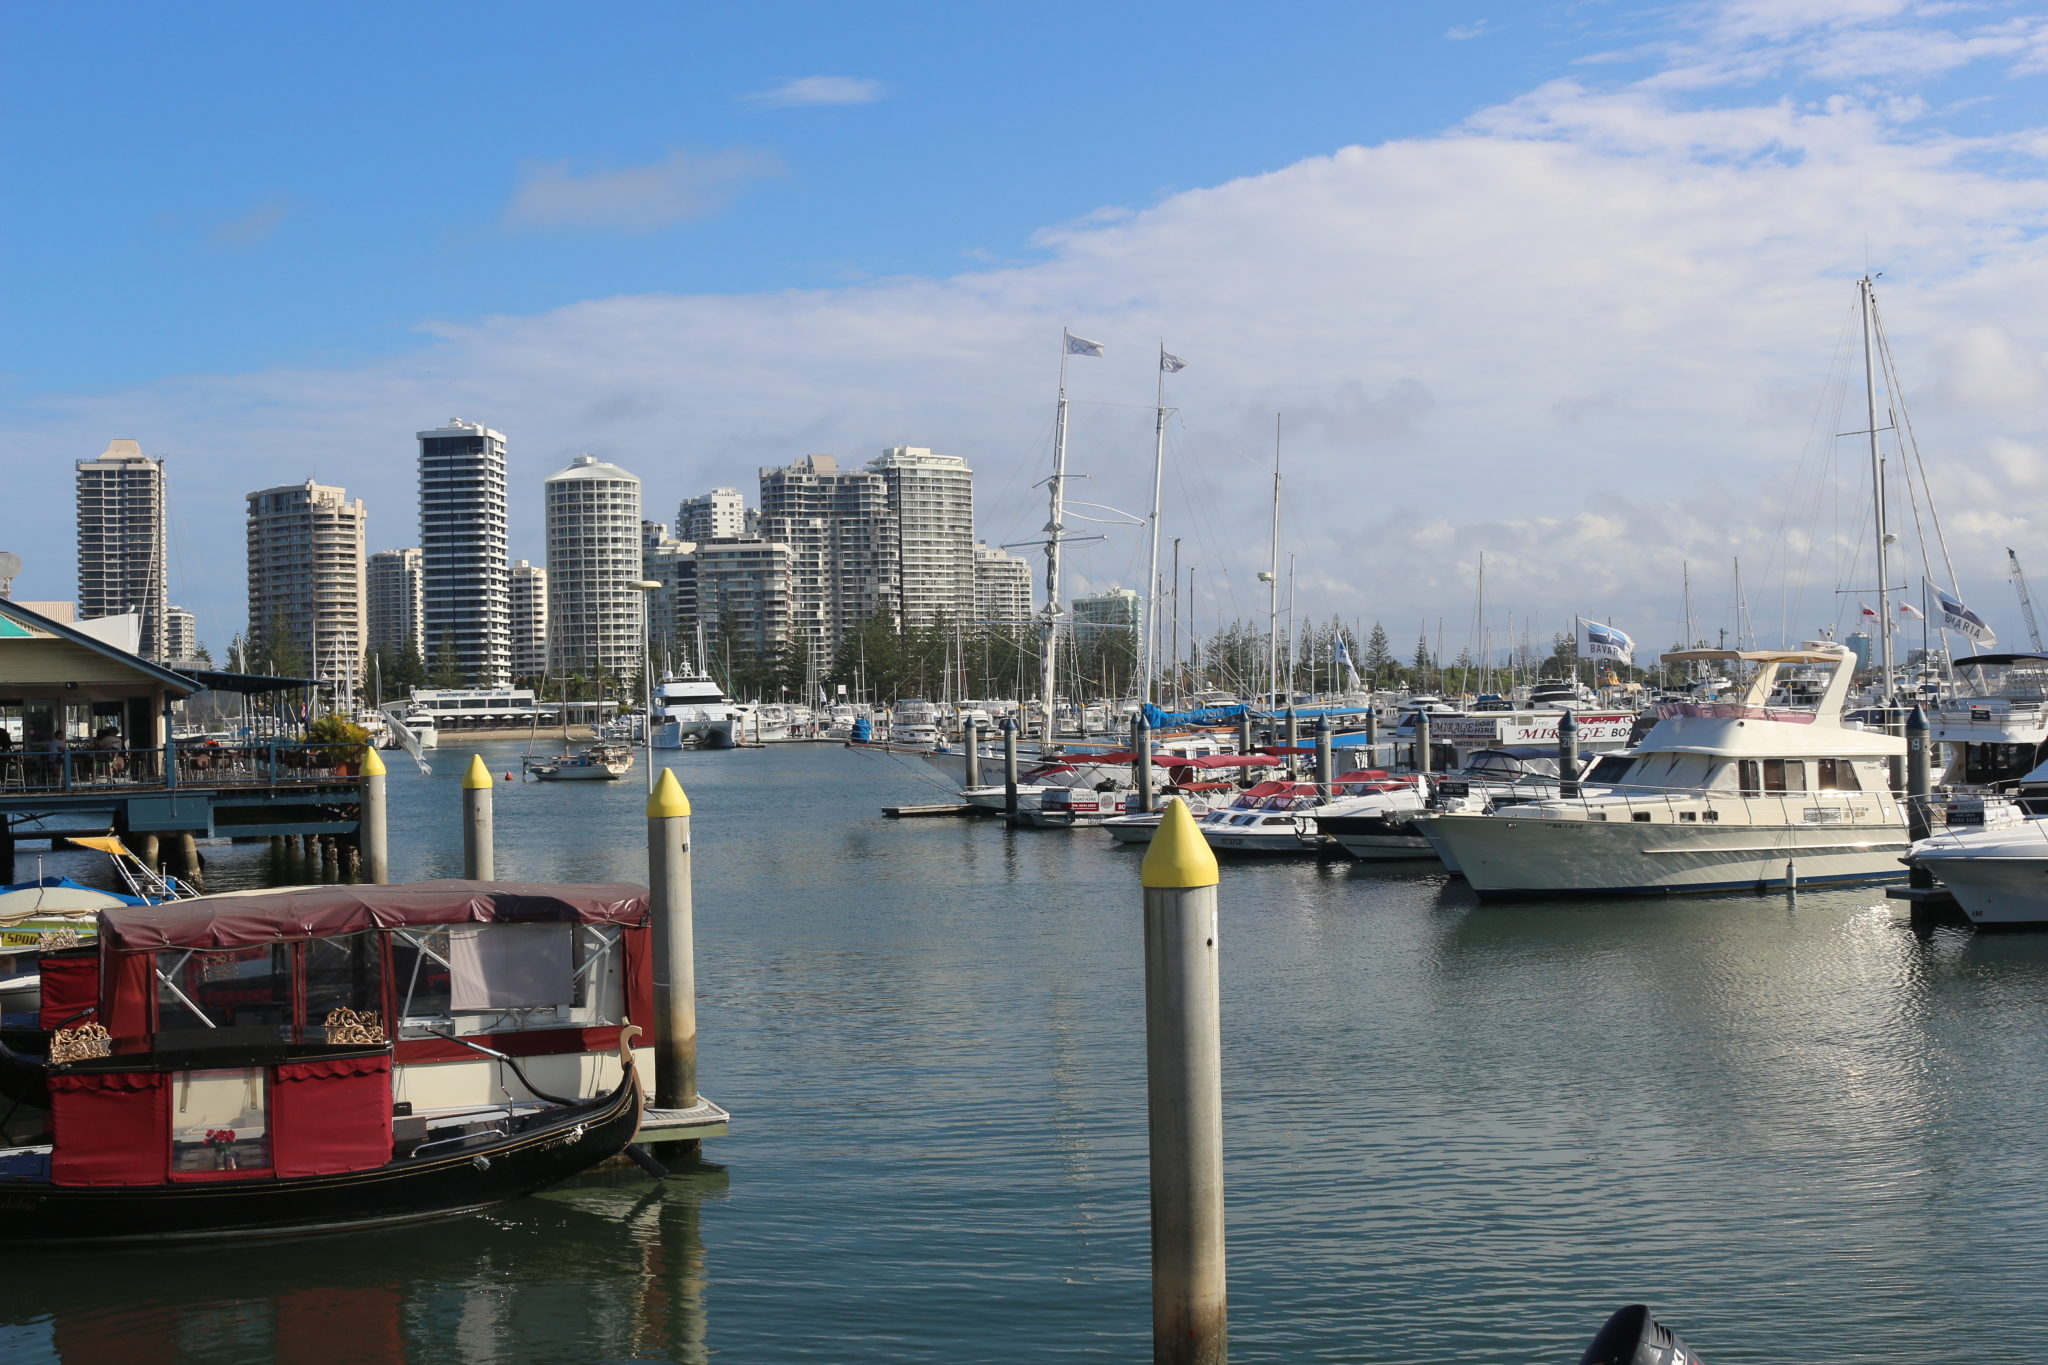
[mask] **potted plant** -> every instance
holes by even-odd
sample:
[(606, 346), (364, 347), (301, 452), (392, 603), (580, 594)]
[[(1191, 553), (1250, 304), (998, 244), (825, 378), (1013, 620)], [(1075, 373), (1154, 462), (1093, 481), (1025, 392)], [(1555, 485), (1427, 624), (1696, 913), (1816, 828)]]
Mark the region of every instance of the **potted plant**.
[(320, 747), (312, 751), (321, 765), (333, 767), (339, 775), (351, 775), (358, 760), (358, 756), (369, 741), (369, 732), (338, 712), (330, 712), (315, 719), (308, 729), (309, 740)]

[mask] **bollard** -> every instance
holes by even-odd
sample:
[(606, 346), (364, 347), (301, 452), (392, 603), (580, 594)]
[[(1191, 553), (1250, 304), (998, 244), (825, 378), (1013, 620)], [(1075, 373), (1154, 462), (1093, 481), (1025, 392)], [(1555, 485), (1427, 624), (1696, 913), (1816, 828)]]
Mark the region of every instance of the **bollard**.
[(1286, 711), (1284, 731), (1284, 740), (1287, 751), (1286, 762), (1286, 772), (1290, 780), (1298, 780), (1300, 772), (1299, 756), (1294, 751), (1298, 748), (1299, 728), (1296, 710), (1291, 705)]
[[(1909, 841), (1916, 843), (1931, 836), (1931, 798), (1930, 727), (1923, 708), (1916, 705), (1905, 723), (1907, 779), (1907, 818)], [(1935, 880), (1931, 871), (1916, 864), (1910, 866), (1909, 887), (1925, 889), (1932, 888)]]
[(1365, 718), (1366, 726), (1367, 768), (1377, 768), (1381, 766), (1378, 756), (1379, 740), (1378, 717), (1369, 702)]
[(362, 785), (358, 838), (362, 859), (363, 880), (371, 884), (387, 884), (389, 879), (388, 836), (387, 770), (375, 748), (367, 746), (360, 771)]
[(1578, 726), (1569, 709), (1562, 713), (1558, 728), (1558, 757), (1560, 781), (1560, 798), (1575, 799), (1580, 795), (1578, 779), (1579, 768), (1577, 734)]
[(462, 781), (464, 816), (464, 877), (476, 881), (495, 881), (493, 809), (493, 780), (479, 755), (473, 755), (472, 762)]
[(977, 719), (970, 713), (963, 718), (962, 727), (965, 750), (965, 787), (971, 789), (979, 787), (981, 775), (979, 756), (979, 725)]
[(1249, 755), (1252, 751), (1252, 736), (1253, 724), (1248, 706), (1245, 714), (1240, 720), (1238, 742), (1238, 753)]
[(1014, 823), (1018, 814), (1019, 740), (1018, 723), (1014, 717), (1005, 717), (1001, 723), (1004, 747), (1005, 793), (1005, 818)]
[(1154, 1345), (1154, 1365), (1219, 1365), (1227, 1359), (1227, 1326), (1221, 1106), (1217, 862), (1182, 799), (1170, 799), (1143, 862), (1146, 1019)]
[(1431, 723), (1427, 711), (1418, 711), (1415, 730), (1415, 748), (1416, 760), (1413, 767), (1417, 773), (1428, 775), (1432, 772), (1431, 739)]
[(688, 1109), (696, 1107), (696, 1035), (694, 1001), (693, 910), (689, 801), (669, 768), (665, 768), (646, 805), (655, 997), (655, 1108)]
[(1334, 796), (1335, 773), (1332, 729), (1329, 716), (1318, 717), (1316, 728), (1316, 761), (1317, 781), (1325, 799)]
[(1132, 739), (1135, 756), (1134, 773), (1134, 786), (1137, 812), (1148, 813), (1154, 809), (1153, 788), (1153, 748), (1152, 733), (1142, 712), (1132, 719)]

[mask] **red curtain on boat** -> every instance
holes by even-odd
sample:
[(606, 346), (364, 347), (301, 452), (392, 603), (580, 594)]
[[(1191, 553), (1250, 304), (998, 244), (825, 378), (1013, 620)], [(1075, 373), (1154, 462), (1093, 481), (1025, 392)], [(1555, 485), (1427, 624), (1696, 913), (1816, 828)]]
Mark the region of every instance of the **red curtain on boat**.
[(168, 1182), (170, 1149), (170, 1092), (167, 1073), (145, 1072), (55, 1073), (49, 1078), (54, 1146), (51, 1168), (52, 1183), (70, 1186), (160, 1184)]
[(636, 1047), (651, 1047), (655, 1026), (654, 989), (651, 928), (644, 926), (626, 927), (622, 932), (624, 948), (626, 1019), (640, 1028), (641, 1032), (634, 1040)]
[(135, 1039), (154, 1033), (154, 961), (151, 953), (111, 953), (102, 951), (100, 980), (101, 985), (99, 1021), (114, 1039)]
[(274, 1067), (271, 1095), (271, 1137), (275, 1175), (284, 1178), (340, 1173), (381, 1166), (392, 1159), (392, 1091), (390, 1055), (381, 1055), (293, 1063)]
[(39, 1027), (49, 1029), (65, 1026), (73, 1027), (90, 1021), (90, 1014), (80, 1017), (82, 1012), (95, 1010), (99, 1002), (99, 961), (95, 954), (83, 954), (76, 956), (53, 954), (42, 957), (39, 963), (41, 997)]

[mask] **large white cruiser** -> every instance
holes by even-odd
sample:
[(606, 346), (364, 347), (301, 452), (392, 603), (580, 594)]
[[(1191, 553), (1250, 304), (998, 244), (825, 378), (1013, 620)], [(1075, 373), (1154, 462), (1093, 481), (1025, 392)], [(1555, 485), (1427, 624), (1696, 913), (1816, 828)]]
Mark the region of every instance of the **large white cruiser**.
[[(1892, 793), (1891, 761), (1905, 753), (1905, 740), (1841, 719), (1855, 657), (1836, 641), (1808, 641), (1797, 651), (1686, 650), (1663, 656), (1665, 662), (1728, 661), (1759, 666), (1739, 703), (1669, 703), (1637, 749), (1601, 758), (1587, 777), (1584, 795), (1517, 805), (1486, 814), (1446, 813), (1417, 818), (1416, 827), (1482, 896), (1581, 893), (1654, 893), (1740, 889), (1769, 884), (1866, 881), (1897, 877), (1907, 843), (1904, 808)], [(1812, 711), (1767, 706), (1782, 666), (1831, 666)]]
[(738, 732), (743, 710), (730, 702), (717, 682), (705, 674), (665, 678), (657, 685), (654, 707), (656, 715), (651, 745), (655, 749), (678, 749), (690, 744), (720, 749), (737, 747), (743, 737)]

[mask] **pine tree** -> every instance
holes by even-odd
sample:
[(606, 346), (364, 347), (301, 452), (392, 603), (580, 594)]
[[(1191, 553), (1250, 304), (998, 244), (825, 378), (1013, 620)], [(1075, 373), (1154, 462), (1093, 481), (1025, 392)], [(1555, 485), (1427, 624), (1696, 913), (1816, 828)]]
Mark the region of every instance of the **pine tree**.
[(1375, 622), (1363, 651), (1363, 670), (1368, 676), (1368, 686), (1377, 686), (1379, 682), (1395, 665), (1388, 636), (1380, 623)]
[(1418, 685), (1421, 681), (1421, 675), (1426, 674), (1434, 665), (1425, 634), (1419, 637), (1414, 657), (1413, 666), (1418, 676)]
[(452, 636), (444, 634), (440, 641), (429, 677), (430, 686), (439, 689), (460, 689), (464, 684), (463, 670)]

